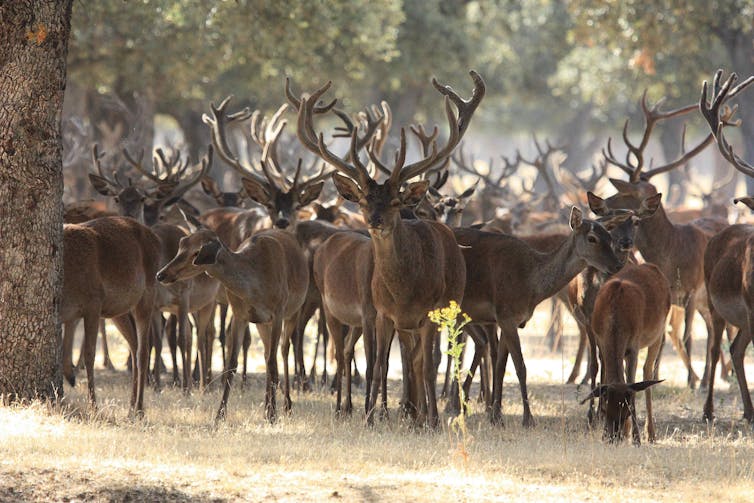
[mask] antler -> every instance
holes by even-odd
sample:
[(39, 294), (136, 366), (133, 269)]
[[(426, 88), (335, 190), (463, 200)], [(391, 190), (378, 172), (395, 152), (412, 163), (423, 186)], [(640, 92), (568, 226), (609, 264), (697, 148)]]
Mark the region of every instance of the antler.
[(660, 107), (666, 98), (659, 99), (651, 108), (647, 103), (647, 92), (645, 89), (640, 103), (645, 121), (645, 125), (641, 140), (638, 145), (633, 144), (628, 137), (629, 118), (625, 121), (622, 133), (623, 140), (627, 148), (626, 158), (625, 162), (618, 161), (612, 150), (611, 138), (608, 139), (607, 146), (602, 152), (608, 162), (618, 167), (629, 175), (629, 181), (636, 183), (641, 179), (647, 180), (654, 176), (671, 170), (686, 163), (692, 158), (701, 152), (713, 140), (713, 135), (709, 135), (692, 149), (673, 161), (642, 173), (645, 164), (644, 152), (655, 125), (660, 121), (686, 114), (696, 109), (697, 104), (689, 105), (668, 111), (661, 111)]
[(101, 164), (101, 159), (105, 156), (105, 152), (99, 153), (97, 144), (93, 144), (91, 149), (92, 157), (92, 161), (100, 177), (108, 184), (116, 188), (122, 189), (124, 186), (118, 178), (116, 172), (114, 178), (109, 178), (103, 171)]
[(736, 73), (731, 73), (727, 80), (720, 87), (720, 80), (724, 71), (718, 70), (714, 75), (711, 101), (708, 103), (707, 80), (703, 82), (701, 97), (698, 105), (701, 112), (707, 122), (718, 145), (719, 150), (724, 158), (736, 169), (750, 177), (754, 177), (754, 167), (746, 161), (733, 152), (733, 148), (728, 143), (723, 133), (724, 126), (732, 126), (736, 127), (740, 125), (740, 120), (732, 121), (738, 106), (728, 107), (725, 102), (740, 93), (754, 81), (754, 76), (751, 76), (732, 89), (731, 88), (737, 79)]
[(170, 198), (174, 200), (180, 199), (188, 190), (199, 182), (209, 171), (212, 165), (213, 155), (213, 147), (209, 145), (207, 154), (200, 162), (201, 166), (190, 179), (184, 179), (190, 163), (188, 159), (182, 164), (180, 150), (168, 158), (163, 150), (159, 148), (155, 151), (152, 170), (148, 170), (142, 165), (144, 150), (140, 152), (138, 159), (134, 158), (125, 147), (122, 151), (125, 159), (139, 172), (157, 185), (157, 194), (160, 199)]

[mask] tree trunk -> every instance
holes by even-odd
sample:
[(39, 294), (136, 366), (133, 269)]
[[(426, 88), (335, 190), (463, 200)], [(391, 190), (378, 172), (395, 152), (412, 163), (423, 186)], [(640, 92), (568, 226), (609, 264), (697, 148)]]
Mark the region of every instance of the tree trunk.
[(62, 163), (60, 130), (72, 0), (15, 0), (0, 3), (0, 120), (0, 269), (2, 276), (0, 283), (0, 393), (5, 401), (52, 398), (62, 395), (62, 378), (60, 368), (60, 328), (58, 314), (62, 280)]
[[(681, 147), (680, 143), (685, 117), (676, 117), (665, 120), (660, 136), (660, 142), (665, 162), (668, 163), (676, 159), (680, 156)], [(677, 206), (683, 204), (687, 198), (686, 175), (682, 170), (686, 167), (682, 166), (672, 170), (667, 173), (668, 179), (668, 187), (666, 197), (667, 204), (671, 206)]]

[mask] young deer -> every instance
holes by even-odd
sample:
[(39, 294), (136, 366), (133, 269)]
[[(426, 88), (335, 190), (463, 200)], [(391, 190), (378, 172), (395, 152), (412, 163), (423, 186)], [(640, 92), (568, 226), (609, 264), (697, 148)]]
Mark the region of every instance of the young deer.
[[(601, 370), (601, 385), (593, 390), (589, 397), (591, 410), (594, 398), (599, 397), (601, 410), (605, 418), (604, 435), (610, 442), (621, 441), (630, 417), (634, 444), (640, 444), (640, 436), (635, 409), (635, 392), (645, 390), (647, 414), (646, 428), (649, 442), (655, 442), (655, 432), (652, 410), (650, 386), (662, 382), (657, 380), (660, 356), (664, 341), (666, 321), (670, 306), (670, 284), (657, 266), (646, 263), (641, 265), (629, 264), (605, 282), (596, 297), (591, 323), (595, 341), (600, 354)], [(643, 370), (644, 381), (635, 383), (638, 353), (644, 347), (648, 348)]]
[[(201, 228), (181, 239), (178, 251), (174, 258), (157, 273), (157, 278), (163, 285), (189, 279), (205, 273), (221, 282), (234, 313), (229, 336), (229, 350), (225, 364), (223, 396), (217, 414), (217, 420), (224, 419), (233, 376), (236, 372), (239, 349), (244, 333), (250, 321), (256, 324), (265, 349), (266, 375), (265, 408), (267, 420), (273, 422), (277, 415), (275, 395), (279, 380), (277, 366), (277, 352), (281, 338), (289, 340), (298, 320), (299, 312), (305, 299), (309, 278), (306, 260), (294, 237), (290, 233), (277, 229), (271, 229), (257, 233), (242, 243), (236, 251), (232, 251), (221, 242), (216, 233), (206, 228)], [(291, 403), (287, 372), (285, 378), (285, 409), (290, 411)]]
[[(722, 333), (727, 321), (740, 329), (731, 345), (731, 358), (741, 394), (744, 408), (744, 418), (750, 423), (754, 422), (754, 409), (750, 396), (743, 362), (746, 348), (752, 340), (754, 327), (754, 289), (751, 281), (754, 276), (754, 226), (746, 224), (737, 224), (729, 227), (710, 239), (704, 255), (704, 278), (712, 324), (709, 361), (710, 365), (708, 394), (704, 407), (703, 418), (711, 422), (714, 416), (713, 396), (715, 368), (720, 351)], [(712, 95), (708, 100), (707, 81), (703, 85), (699, 107), (716, 139), (720, 153), (732, 166), (749, 177), (754, 177), (754, 167), (734, 153), (724, 136), (723, 127), (738, 124), (730, 121), (735, 110), (723, 105), (753, 82), (754, 77), (750, 77), (734, 88), (737, 77), (734, 72), (721, 86), (722, 69), (714, 77)], [(744, 197), (734, 200), (754, 209), (754, 198)]]
[(318, 99), (331, 87), (329, 82), (309, 96), (301, 96), (298, 114), (298, 135), (303, 144), (335, 167), (338, 172), (332, 176), (337, 189), (345, 199), (358, 204), (367, 223), (374, 255), (374, 271), (371, 282), (372, 298), (377, 311), (376, 326), (377, 353), (375, 371), (380, 378), (374, 380), (370, 399), (369, 416), (371, 420), (379, 384), (386, 382), (388, 349), (395, 327), (409, 348), (414, 349), (411, 402), (416, 409), (418, 423), (427, 422), (432, 429), (439, 425), (436, 398), (436, 369), (433, 356), (437, 328), (428, 321), (427, 313), (432, 309), (447, 305), (451, 299), (462, 300), (465, 277), (463, 257), (450, 229), (443, 224), (419, 220), (401, 220), (400, 207), (416, 204), (424, 195), (429, 185), (426, 180), (404, 184), (446, 160), (467, 129), (474, 111), (482, 100), (485, 88), (482, 78), (473, 70), (474, 91), (471, 100), (465, 101), (448, 86), (443, 86), (433, 79), (433, 85), (445, 98), (446, 113), (450, 128), (448, 141), (440, 150), (433, 141), (431, 154), (412, 164), (406, 164), (406, 131), (401, 129), (400, 146), (392, 171), (384, 166), (371, 148), (366, 149), (371, 161), (383, 171), (392, 173), (384, 182), (378, 183), (371, 177), (358, 155), (358, 136), (355, 128), (351, 134), (350, 161), (336, 155), (326, 146), (323, 135), (315, 132), (313, 125), (313, 111)]
[(150, 323), (154, 309), (155, 287), (154, 280), (159, 261), (160, 243), (156, 235), (147, 227), (130, 218), (120, 217), (103, 217), (85, 223), (64, 225), (64, 274), (60, 313), (61, 321), (65, 324), (64, 351), (63, 365), (64, 375), (72, 376), (70, 353), (73, 329), (80, 318), (84, 319), (85, 342), (84, 353), (90, 403), (95, 404), (95, 391), (93, 366), (97, 331), (100, 318), (112, 318), (128, 343), (134, 370), (132, 378), (131, 411), (138, 415), (143, 415), (143, 397), (148, 368)]
[(512, 236), (465, 228), (455, 230), (456, 239), (462, 247), (466, 266), (466, 286), (461, 307), (478, 324), (497, 324), (501, 330), (494, 363), (491, 420), (496, 424), (502, 424), (501, 402), (504, 367), (509, 353), (512, 358), (519, 381), (523, 404), (523, 426), (533, 426), (533, 420), (529, 406), (526, 382), (526, 369), (521, 351), (518, 329), (527, 323), (537, 305), (566, 286), (571, 279), (589, 264), (608, 273), (616, 272), (622, 265), (611, 249), (611, 236), (600, 223), (582, 218), (581, 211), (574, 206), (570, 218), (571, 234), (554, 252), (540, 253), (523, 241)]

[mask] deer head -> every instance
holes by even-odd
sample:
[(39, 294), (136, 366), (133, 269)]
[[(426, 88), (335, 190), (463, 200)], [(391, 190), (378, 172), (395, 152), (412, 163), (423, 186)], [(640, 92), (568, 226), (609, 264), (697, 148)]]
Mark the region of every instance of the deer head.
[(603, 437), (611, 443), (620, 442), (624, 437), (627, 423), (635, 414), (635, 394), (664, 381), (662, 380), (649, 380), (631, 384), (616, 383), (612, 384), (604, 384), (594, 389), (581, 403), (583, 404), (588, 401), (595, 398), (599, 399), (600, 411), (605, 419)]
[(374, 149), (367, 146), (367, 155), (379, 170), (391, 174), (381, 183), (370, 176), (366, 167), (359, 158), (359, 138), (357, 128), (353, 129), (348, 157), (344, 158), (336, 155), (326, 146), (323, 134), (315, 132), (313, 124), (315, 105), (321, 96), (330, 88), (330, 81), (309, 96), (304, 95), (298, 102), (298, 134), (302, 144), (335, 167), (337, 171), (332, 177), (337, 190), (344, 199), (358, 203), (372, 236), (384, 236), (391, 233), (400, 220), (400, 211), (402, 207), (415, 205), (423, 198), (429, 187), (429, 180), (408, 182), (413, 178), (423, 174), (435, 166), (444, 164), (467, 129), (471, 118), (484, 95), (485, 87), (482, 79), (475, 71), (470, 72), (475, 85), (472, 97), (465, 101), (448, 86), (442, 86), (434, 78), (432, 84), (445, 98), (446, 113), (450, 128), (449, 138), (444, 146), (438, 150), (436, 140), (432, 140), (429, 153), (417, 162), (406, 165), (406, 133), (402, 127), (400, 134), (400, 146), (391, 169), (385, 166), (376, 155)]
[[(315, 200), (319, 195), (324, 184), (323, 180), (331, 174), (323, 166), (317, 174), (305, 180), (300, 180), (302, 169), (302, 162), (300, 158), (292, 181), (282, 173), (277, 151), (277, 143), (288, 121), (280, 119), (288, 106), (282, 105), (269, 121), (257, 111), (252, 114), (248, 109), (232, 114), (226, 114), (226, 109), (231, 99), (229, 96), (218, 106), (210, 105), (211, 115), (203, 114), (203, 120), (211, 129), (212, 142), (222, 159), (241, 174), (244, 191), (249, 198), (265, 207), (274, 226), (281, 229), (292, 228), (297, 220), (297, 211)], [(227, 125), (241, 122), (251, 118), (250, 139), (262, 148), (259, 167), (263, 176), (259, 176), (259, 171), (242, 162), (231, 150), (228, 143), (226, 129)]]

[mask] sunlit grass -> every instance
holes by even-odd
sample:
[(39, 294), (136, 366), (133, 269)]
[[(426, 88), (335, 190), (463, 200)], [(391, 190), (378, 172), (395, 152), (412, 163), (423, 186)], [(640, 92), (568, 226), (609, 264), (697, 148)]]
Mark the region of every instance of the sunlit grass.
[[(349, 501), (517, 500), (521, 501), (604, 500), (658, 501), (749, 500), (754, 489), (754, 444), (750, 427), (742, 421), (737, 387), (722, 384), (716, 400), (718, 423), (709, 429), (700, 419), (703, 396), (684, 387), (685, 375), (671, 347), (666, 347), (661, 372), (670, 382), (657, 387), (654, 400), (659, 442), (653, 446), (605, 445), (599, 432), (586, 432), (585, 408), (577, 403), (586, 393), (560, 383), (569, 370), (574, 338), (568, 337), (564, 357), (546, 352), (540, 338), (528, 336), (523, 341), (529, 374), (531, 406), (538, 426), (530, 430), (521, 427), (521, 405), (517, 382), (510, 364), (503, 395), (505, 428), (492, 428), (472, 389), (468, 470), (457, 471), (446, 432), (418, 431), (401, 420), (396, 409), (401, 383), (391, 380), (390, 418), (368, 429), (363, 422), (363, 389), (356, 388), (354, 416), (340, 419), (334, 415), (334, 398), (327, 393), (293, 394), (294, 412), (271, 426), (264, 421), (262, 375), (254, 372), (243, 391), (238, 378), (230, 397), (227, 421), (215, 427), (213, 420), (221, 394), (217, 383), (204, 394), (186, 395), (168, 386), (160, 394), (147, 390), (145, 420), (128, 419), (128, 375), (122, 370), (111, 372), (97, 368), (98, 412), (87, 410), (84, 380), (74, 389), (66, 387), (62, 407), (53, 410), (43, 405), (0, 408), (0, 500), (100, 500), (132, 498), (138, 500), (277, 500), (288, 501), (338, 499)], [(110, 337), (116, 365), (124, 360), (123, 347), (116, 335)], [(537, 319), (529, 330), (540, 331), (542, 322)], [(643, 418), (643, 398), (636, 403)], [(401, 367), (394, 358), (392, 368)]]

